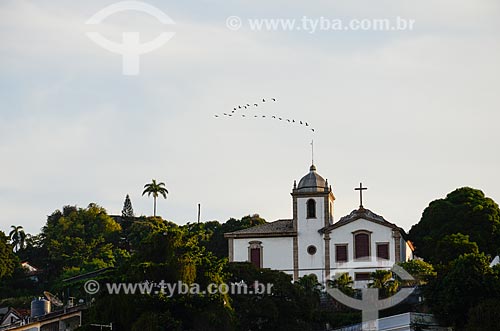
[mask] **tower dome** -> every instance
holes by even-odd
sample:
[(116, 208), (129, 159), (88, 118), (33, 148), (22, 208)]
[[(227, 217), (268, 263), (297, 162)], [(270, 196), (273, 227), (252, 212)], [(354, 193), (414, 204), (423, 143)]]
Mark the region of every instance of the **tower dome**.
[(311, 165), (309, 173), (307, 174), (300, 180), (296, 189), (297, 192), (324, 192), (329, 190), (328, 185), (328, 181), (326, 180), (320, 175), (316, 172), (316, 168), (313, 163), (313, 165)]

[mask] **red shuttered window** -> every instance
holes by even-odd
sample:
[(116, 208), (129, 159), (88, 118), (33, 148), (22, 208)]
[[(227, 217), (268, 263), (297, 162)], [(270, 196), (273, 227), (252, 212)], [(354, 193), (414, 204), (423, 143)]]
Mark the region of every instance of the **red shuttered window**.
[(358, 259), (366, 258), (370, 256), (370, 238), (368, 234), (364, 233), (360, 233), (355, 235), (355, 258)]
[(347, 245), (336, 245), (336, 262), (347, 262), (348, 260)]
[(378, 243), (377, 246), (377, 258), (389, 260), (389, 244), (387, 243)]

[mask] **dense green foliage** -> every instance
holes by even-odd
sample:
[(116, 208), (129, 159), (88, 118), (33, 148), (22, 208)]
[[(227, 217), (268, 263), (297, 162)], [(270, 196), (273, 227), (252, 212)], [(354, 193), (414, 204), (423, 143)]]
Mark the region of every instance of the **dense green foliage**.
[(211, 221), (203, 223), (195, 223), (186, 225), (190, 232), (198, 233), (204, 235), (200, 240), (201, 244), (218, 257), (222, 258), (228, 256), (228, 242), (224, 235), (225, 233), (232, 232), (263, 224), (267, 222), (257, 214), (243, 216), (240, 220), (232, 218), (222, 224), (217, 221)]
[[(416, 254), (428, 261), (433, 263), (442, 262), (441, 253), (437, 243), (447, 236), (457, 234), (461, 234), (469, 236), (470, 241), (476, 243), (480, 252), (494, 256), (500, 252), (500, 210), (498, 204), (491, 199), (486, 197), (482, 191), (465, 187), (456, 190), (448, 194), (445, 199), (439, 199), (432, 202), (424, 211), (420, 222), (412, 227), (409, 234), (416, 247)], [(471, 251), (472, 247), (462, 240), (465, 238), (447, 238), (452, 241), (461, 240), (463, 244), (458, 250)], [(446, 245), (450, 243), (442, 243)]]
[(9, 243), (7, 237), (4, 232), (0, 231), (0, 283), (4, 277), (11, 276), (16, 266), (17, 262), (17, 258), (13, 253), (13, 249)]
[(401, 262), (397, 264), (400, 266), (414, 278), (414, 280), (400, 280), (402, 286), (407, 286), (424, 285), (428, 283), (428, 282), (436, 277), (436, 273), (434, 269), (433, 265), (422, 260), (416, 259), (405, 262)]
[[(0, 305), (28, 307), (31, 296), (39, 296), (43, 290), (49, 290), (64, 299), (68, 296), (94, 301), (85, 315), (82, 330), (91, 330), (90, 323), (112, 323), (120, 330), (319, 330), (328, 324), (333, 328), (359, 322), (360, 314), (325, 296), (315, 275), (307, 275), (292, 283), (291, 276), (282, 272), (255, 268), (251, 263), (227, 263), (228, 246), (223, 234), (266, 223), (257, 213), (222, 223), (215, 221), (200, 223), (191, 223), (181, 226), (158, 217), (109, 216), (104, 208), (91, 204), (86, 208), (68, 206), (51, 214), (39, 235), (22, 235), (22, 226), (13, 226), (10, 239), (0, 231)], [(463, 187), (451, 193), (446, 198), (432, 202), (424, 212), (422, 220), (412, 228), (411, 234), (420, 255), (433, 264), (418, 259), (399, 264), (414, 277), (415, 281), (401, 281), (389, 271), (380, 270), (371, 274), (371, 287), (378, 288), (381, 297), (390, 297), (402, 286), (417, 286), (427, 300), (417, 306), (410, 303), (380, 313), (401, 313), (415, 308), (435, 313), (443, 325), (454, 326), (457, 331), (496, 330), (490, 320), (500, 314), (500, 267), (489, 268), (489, 263), (500, 245), (498, 241), (499, 221), (498, 205), (479, 191)], [(158, 283), (162, 281), (169, 283), (182, 282), (189, 285), (198, 284), (202, 290), (210, 284), (247, 284), (251, 289), (255, 281), (265, 284), (273, 284), (271, 293), (247, 294), (224, 294), (188, 293), (171, 295), (163, 293), (109, 295), (103, 289), (104, 283)], [(359, 297), (361, 291), (353, 289), (353, 280), (347, 273), (328, 284), (353, 297)], [(102, 290), (97, 294), (90, 296), (84, 292), (83, 285), (90, 277), (100, 282)], [(36, 274), (36, 283), (18, 261), (28, 261), (43, 271)], [(89, 272), (97, 272), (89, 276), (85, 276)]]
[(469, 319), (469, 311), (471, 311), (471, 320), (468, 322), (471, 328), (478, 315), (477, 307), (474, 312), (474, 307), (481, 306), (486, 300), (500, 298), (500, 268), (489, 268), (490, 259), (483, 254), (473, 253), (462, 255), (446, 266), (441, 265), (437, 273), (437, 277), (429, 282), (425, 289), (425, 294), (429, 305), (431, 309), (439, 318), (444, 324), (453, 326), (458, 330), (463, 330)]
[(51, 279), (61, 276), (65, 278), (81, 273), (112, 266), (129, 253), (119, 247), (121, 226), (106, 213), (105, 209), (94, 204), (90, 204), (87, 208), (78, 208), (70, 206), (65, 206), (62, 211), (58, 210), (48, 217), (47, 222), (42, 231), (43, 238), (42, 243), (47, 255), (45, 261), (40, 261)]
[(469, 235), (464, 235), (460, 233), (456, 233), (445, 236), (437, 242), (436, 247), (436, 251), (440, 253), (433, 257), (433, 263), (438, 263), (445, 264), (456, 259), (460, 256), (469, 253), (479, 253), (479, 249), (477, 243), (469, 241)]

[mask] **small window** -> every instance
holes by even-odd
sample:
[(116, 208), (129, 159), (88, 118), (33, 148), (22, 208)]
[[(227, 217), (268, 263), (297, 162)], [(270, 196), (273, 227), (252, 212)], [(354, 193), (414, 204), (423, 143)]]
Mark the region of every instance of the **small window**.
[(355, 281), (369, 281), (370, 279), (370, 273), (355, 273)]
[(316, 218), (316, 201), (313, 199), (309, 199), (307, 202), (307, 218)]
[(317, 250), (317, 248), (313, 245), (311, 245), (307, 247), (307, 250), (308, 254), (312, 255), (316, 254)]
[(336, 245), (336, 262), (338, 263), (343, 262), (347, 262), (348, 260), (347, 245)]
[(377, 243), (377, 258), (382, 259), (389, 260), (389, 244), (387, 243)]

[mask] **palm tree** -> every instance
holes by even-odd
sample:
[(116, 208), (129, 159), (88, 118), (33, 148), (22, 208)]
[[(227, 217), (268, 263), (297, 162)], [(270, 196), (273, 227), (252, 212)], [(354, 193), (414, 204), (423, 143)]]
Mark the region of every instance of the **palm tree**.
[(306, 292), (309, 293), (314, 293), (318, 294), (321, 292), (322, 286), (318, 281), (317, 277), (314, 273), (309, 275), (305, 275), (297, 280), (296, 283), (298, 285)]
[(158, 183), (153, 178), (151, 183), (145, 185), (144, 188), (145, 188), (142, 194), (144, 196), (147, 192), (148, 196), (153, 195), (154, 201), (154, 215), (156, 218), (156, 201), (159, 195), (163, 196), (165, 200), (167, 197), (168, 191), (165, 187), (165, 183), (162, 182)]
[(335, 288), (339, 289), (340, 291), (349, 296), (353, 296), (355, 292), (353, 288), (354, 281), (353, 280), (349, 273), (344, 273), (339, 276), (333, 280), (329, 280), (328, 283), (329, 286)]
[(9, 234), (9, 237), (13, 245), (16, 252), (25, 247), (26, 239), (26, 235), (24, 231), (22, 226), (16, 226), (12, 225), (11, 227), (12, 229)]
[(372, 282), (368, 286), (372, 288), (376, 288), (380, 289), (382, 293), (382, 297), (386, 298), (394, 294), (398, 291), (400, 283), (395, 279), (394, 279), (391, 271), (387, 270), (377, 270), (374, 272), (372, 272), (370, 277)]

